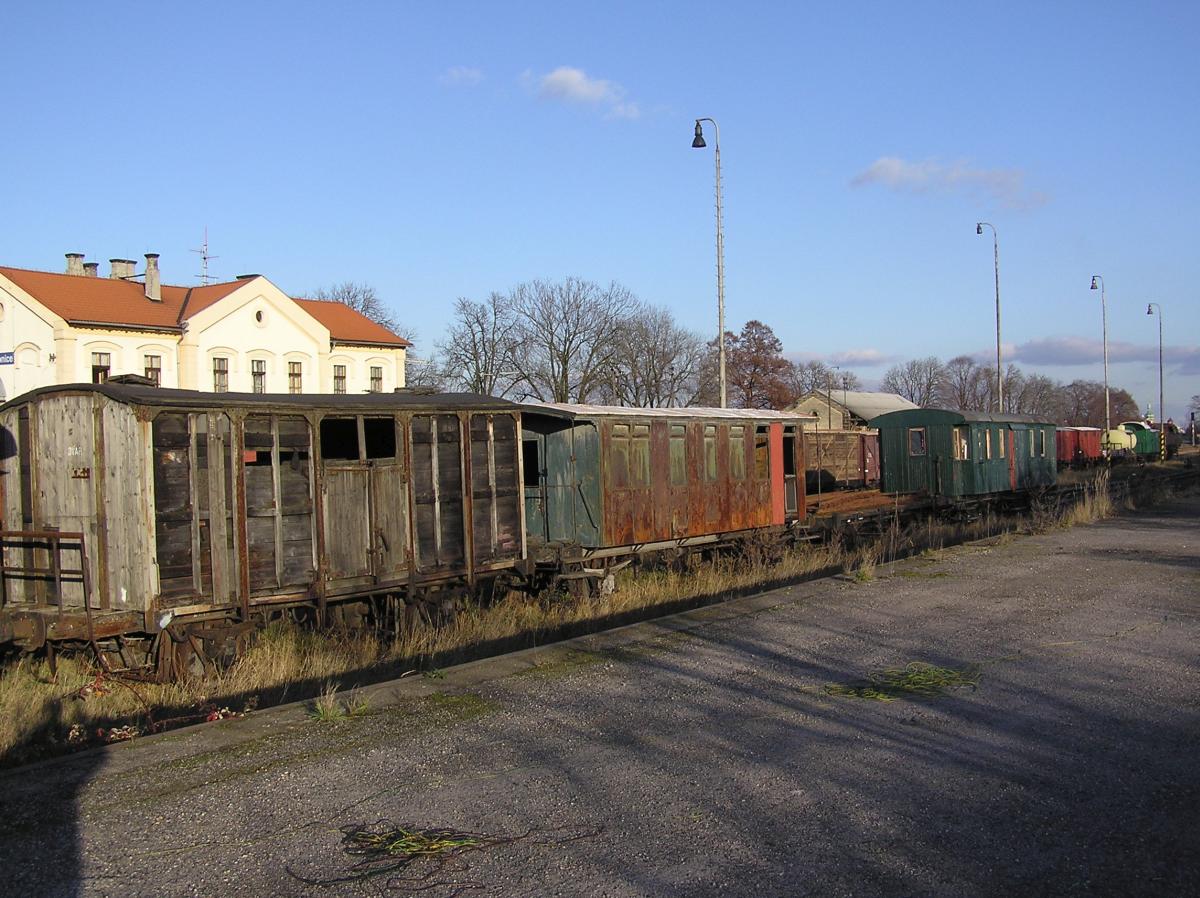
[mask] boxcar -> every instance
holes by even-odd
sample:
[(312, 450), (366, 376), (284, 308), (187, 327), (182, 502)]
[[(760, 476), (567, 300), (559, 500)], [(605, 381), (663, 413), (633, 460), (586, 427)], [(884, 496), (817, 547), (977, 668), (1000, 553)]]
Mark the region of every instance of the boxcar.
[(1102, 429), (1093, 427), (1059, 426), (1056, 430), (1056, 450), (1058, 467), (1078, 467), (1094, 464), (1102, 459), (1101, 442)]
[(817, 488), (877, 486), (879, 481), (879, 434), (875, 431), (839, 430), (835, 431), (807, 429), (803, 432), (804, 452), (807, 489), (811, 492)]
[(1055, 424), (1034, 417), (925, 409), (912, 409), (883, 414), (868, 423), (879, 430), (882, 456), (882, 489), (889, 493), (920, 493), (953, 499), (1032, 489), (1053, 485), (1056, 481), (1056, 447)]
[(280, 607), (304, 606), (324, 622), (326, 615), (411, 614), (422, 601), (442, 601), (518, 565), (524, 553), (519, 463), (519, 411), (511, 402), (467, 394), (264, 395), (203, 393), (104, 383), (43, 388), (0, 406), (3, 474), (0, 478), (0, 639), (33, 649), (49, 641), (116, 637), (146, 640), (169, 628), (176, 644), (188, 643), (191, 624), (203, 621), (204, 638), (220, 638), (222, 627), (248, 626)]
[(805, 516), (801, 422), (808, 419), (772, 411), (687, 408), (652, 409), (550, 404), (524, 405), (522, 419), (525, 515), (531, 557), (575, 547), (586, 558), (614, 557), (636, 551), (706, 544), (738, 532), (789, 524)]

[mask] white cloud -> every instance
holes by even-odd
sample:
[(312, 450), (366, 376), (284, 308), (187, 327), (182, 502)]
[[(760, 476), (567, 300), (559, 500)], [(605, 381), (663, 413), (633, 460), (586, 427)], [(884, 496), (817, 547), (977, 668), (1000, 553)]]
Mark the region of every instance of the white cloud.
[[(610, 117), (634, 119), (640, 117), (640, 109), (637, 103), (625, 99), (626, 92), (622, 86), (614, 82), (588, 76), (582, 69), (566, 66), (561, 66), (536, 80), (537, 94), (543, 99), (573, 104), (588, 105), (605, 109)], [(536, 83), (531, 73), (527, 71), (522, 76), (522, 81), (527, 84)]]
[[(1006, 360), (1046, 366), (1070, 366), (1100, 363), (1103, 358), (1103, 339), (1068, 336), (1029, 341), (1014, 347), (1005, 354)], [(1129, 362), (1158, 363), (1158, 347), (1156, 343), (1143, 345), (1110, 340), (1108, 344), (1109, 365)], [(1176, 373), (1188, 375), (1200, 373), (1200, 346), (1164, 346), (1163, 356), (1166, 366)]]
[(987, 197), (1008, 208), (1030, 208), (1044, 204), (1048, 200), (1044, 194), (1026, 189), (1024, 172), (1018, 169), (988, 169), (976, 168), (963, 161), (948, 163), (932, 160), (913, 162), (890, 156), (879, 158), (851, 180), (851, 186), (881, 185), (894, 191), (918, 194), (955, 192)]
[(896, 362), (899, 356), (871, 348), (853, 349), (833, 353), (828, 356), (828, 363), (846, 366), (861, 366), (866, 367), (879, 366)]
[(441, 75), (439, 80), (443, 85), (452, 86), (473, 86), (481, 83), (484, 78), (484, 74), (481, 69), (467, 66), (452, 66)]

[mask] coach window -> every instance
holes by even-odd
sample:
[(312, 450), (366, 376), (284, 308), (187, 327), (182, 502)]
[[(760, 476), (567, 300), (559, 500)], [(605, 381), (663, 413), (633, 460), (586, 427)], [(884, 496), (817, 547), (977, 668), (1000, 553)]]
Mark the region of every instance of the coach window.
[(630, 448), (630, 485), (637, 486), (648, 486), (651, 480), (650, 467), (650, 426), (646, 424), (634, 424), (632, 428), (632, 432)]
[(755, 478), (759, 480), (765, 480), (769, 478), (769, 440), (768, 433), (770, 429), (766, 426), (760, 426), (756, 428), (755, 435), (754, 455), (755, 459)]
[(670, 429), (669, 449), (670, 461), (670, 482), (672, 486), (686, 485), (687, 481), (686, 450), (686, 426), (681, 424), (671, 424)]
[(969, 447), (968, 432), (967, 428), (961, 426), (953, 428), (953, 456), (955, 460), (965, 460), (969, 459)]
[(984, 429), (984, 459), (989, 460), (993, 459), (992, 438), (992, 431), (989, 429)]
[(705, 481), (712, 482), (717, 480), (718, 475), (717, 452), (717, 425), (706, 425), (704, 429), (704, 460), (705, 466), (704, 475)]
[(927, 454), (926, 435), (926, 430), (922, 427), (909, 428), (908, 435), (909, 452), (910, 456), (924, 456)]
[(1005, 458), (1006, 454), (1006, 445), (1005, 432), (1002, 430), (997, 430), (998, 454), (1001, 459)]
[(390, 417), (368, 417), (363, 419), (364, 445), (367, 459), (396, 459), (396, 435), (395, 420)]
[(1044, 457), (1046, 453), (1046, 433), (1045, 429), (1038, 429), (1039, 451), (1039, 456)]
[(746, 475), (745, 427), (741, 425), (737, 425), (729, 427), (729, 450), (730, 478), (734, 480), (744, 480)]
[(360, 460), (357, 417), (328, 417), (320, 421), (320, 436), (321, 456), (324, 461), (339, 460)]
[(1036, 431), (1032, 429), (1027, 431), (1029, 443), (1029, 453), (1031, 458), (1036, 456), (1035, 439), (1036, 441)]
[(618, 489), (629, 487), (629, 456), (630, 452), (629, 425), (623, 424), (612, 424), (611, 431), (610, 482), (612, 487)]

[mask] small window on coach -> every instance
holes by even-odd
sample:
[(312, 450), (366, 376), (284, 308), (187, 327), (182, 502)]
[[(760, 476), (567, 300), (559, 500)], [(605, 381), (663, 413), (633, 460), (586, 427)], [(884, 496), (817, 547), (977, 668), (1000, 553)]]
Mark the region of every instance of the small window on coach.
[(629, 484), (630, 432), (628, 424), (613, 424), (611, 428), (611, 446), (609, 462), (610, 486), (615, 489), (627, 488)]
[(923, 427), (908, 428), (908, 435), (909, 455), (913, 457), (923, 456), (927, 456), (927, 448), (926, 429)]
[(745, 427), (741, 425), (734, 425), (729, 427), (729, 463), (731, 480), (744, 480), (746, 475)]
[(996, 433), (998, 445), (998, 454), (999, 458), (1004, 459), (1006, 456), (1006, 444), (1005, 431), (1002, 429), (998, 429)]
[(682, 486), (687, 484), (686, 445), (686, 425), (680, 424), (671, 424), (669, 434), (670, 482), (672, 486)]
[(961, 426), (953, 428), (953, 458), (956, 460), (969, 460), (969, 433), (968, 428)]
[(1046, 453), (1046, 429), (1038, 429), (1039, 449), (1039, 457), (1045, 457)]
[(704, 430), (704, 478), (706, 482), (714, 482), (718, 479), (717, 446), (718, 429), (716, 425), (705, 425)]
[(993, 450), (992, 431), (988, 429), (983, 430), (984, 442), (984, 449), (983, 456), (985, 460), (991, 460), (993, 457)]
[(646, 424), (633, 424), (630, 445), (630, 485), (642, 487), (650, 485), (651, 479), (650, 448), (650, 426)]
[(758, 426), (755, 431), (754, 457), (755, 461), (755, 479), (760, 480), (765, 480), (769, 478), (769, 428), (765, 426)]

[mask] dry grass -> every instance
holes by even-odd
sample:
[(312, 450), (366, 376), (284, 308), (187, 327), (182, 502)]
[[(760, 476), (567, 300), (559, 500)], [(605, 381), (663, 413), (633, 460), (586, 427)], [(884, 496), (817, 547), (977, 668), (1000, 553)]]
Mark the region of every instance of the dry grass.
[[(162, 685), (99, 677), (84, 657), (60, 657), (57, 676), (52, 678), (45, 659), (22, 657), (0, 669), (0, 766), (187, 723), (237, 716), (263, 703), (314, 698), (314, 715), (354, 716), (368, 711), (358, 692), (343, 696), (339, 689), (421, 668), (436, 676), (436, 667), (488, 652), (538, 644), (558, 637), (765, 587), (840, 571), (860, 583), (885, 574), (888, 564), (916, 554), (935, 555), (947, 546), (988, 537), (1008, 538), (1022, 521), (989, 515), (968, 522), (949, 524), (931, 520), (902, 529), (892, 527), (868, 545), (854, 545), (836, 536), (823, 546), (803, 546), (780, 553), (752, 544), (739, 556), (721, 556), (685, 571), (662, 568), (617, 575), (617, 590), (608, 595), (581, 601), (562, 596), (533, 599), (516, 592), (487, 607), (468, 606), (442, 625), (417, 627), (386, 644), (374, 636), (321, 633), (276, 623), (262, 632), (248, 651), (227, 672), (188, 682)], [(1063, 512), (1042, 511), (1034, 526), (1070, 526), (1097, 520), (1115, 512), (1103, 481)], [(316, 714), (317, 702), (325, 701), (328, 711)]]

